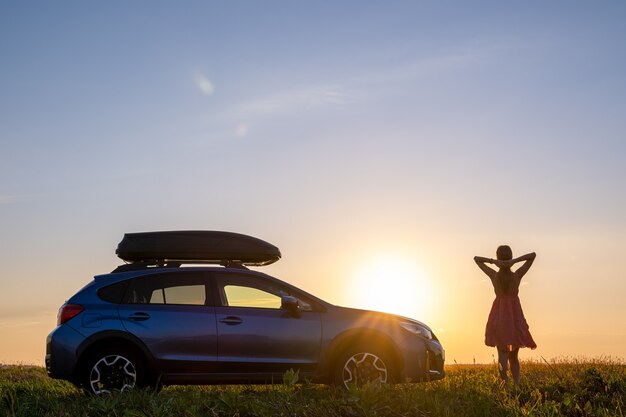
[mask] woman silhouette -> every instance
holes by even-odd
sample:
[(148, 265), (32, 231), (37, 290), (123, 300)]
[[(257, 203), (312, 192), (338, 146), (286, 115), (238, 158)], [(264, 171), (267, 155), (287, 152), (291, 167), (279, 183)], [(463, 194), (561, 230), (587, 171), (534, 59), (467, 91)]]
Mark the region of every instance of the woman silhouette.
[[(485, 345), (497, 348), (500, 373), (504, 382), (508, 383), (507, 368), (509, 363), (515, 386), (519, 386), (520, 378), (520, 366), (518, 356), (519, 349), (525, 347), (535, 349), (536, 345), (529, 331), (529, 327), (524, 316), (518, 294), (520, 282), (531, 266), (536, 256), (534, 252), (513, 259), (510, 246), (503, 245), (496, 249), (497, 259), (476, 256), (474, 260), (482, 271), (490, 277), (496, 295), (487, 322), (485, 336)], [(512, 271), (510, 267), (520, 262), (525, 262), (516, 271)], [(499, 268), (498, 272), (486, 264), (492, 264)]]

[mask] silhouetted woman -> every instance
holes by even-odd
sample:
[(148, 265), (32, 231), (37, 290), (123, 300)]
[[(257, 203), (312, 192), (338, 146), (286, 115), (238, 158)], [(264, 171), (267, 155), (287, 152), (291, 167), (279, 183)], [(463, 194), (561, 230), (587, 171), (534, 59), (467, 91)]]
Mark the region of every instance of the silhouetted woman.
[[(496, 251), (497, 259), (493, 259), (476, 256), (474, 260), (482, 271), (490, 277), (496, 296), (489, 315), (485, 335), (485, 345), (493, 347), (497, 347), (500, 372), (504, 383), (508, 382), (507, 367), (509, 363), (515, 385), (519, 387), (520, 375), (520, 366), (518, 356), (519, 349), (525, 347), (535, 349), (536, 345), (529, 331), (529, 327), (524, 316), (518, 295), (519, 286), (522, 278), (528, 271), (537, 255), (533, 252), (513, 259), (511, 247), (507, 246), (499, 246)], [(510, 267), (520, 262), (524, 262), (516, 271), (512, 271)], [(497, 272), (486, 264), (492, 264), (499, 268)]]

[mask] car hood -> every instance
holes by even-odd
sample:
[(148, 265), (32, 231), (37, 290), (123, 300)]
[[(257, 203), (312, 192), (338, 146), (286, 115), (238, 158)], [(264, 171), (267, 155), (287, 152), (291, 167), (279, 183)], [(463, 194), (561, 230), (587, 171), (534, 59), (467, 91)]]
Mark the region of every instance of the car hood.
[(377, 318), (381, 320), (406, 321), (416, 323), (421, 326), (432, 332), (432, 330), (429, 326), (422, 322), (418, 320), (390, 313), (386, 313), (377, 311), (361, 309), (346, 307), (338, 306), (334, 306), (335, 309), (343, 315), (367, 318), (371, 320)]

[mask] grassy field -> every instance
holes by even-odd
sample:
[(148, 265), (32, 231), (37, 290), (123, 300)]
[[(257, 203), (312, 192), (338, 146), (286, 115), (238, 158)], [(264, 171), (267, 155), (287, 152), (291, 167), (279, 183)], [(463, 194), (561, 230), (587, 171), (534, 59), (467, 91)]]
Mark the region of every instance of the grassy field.
[(99, 398), (85, 395), (68, 383), (49, 379), (41, 367), (0, 365), (0, 416), (125, 416), (130, 417), (189, 416), (459, 416), (623, 416), (626, 391), (626, 363), (614, 360), (573, 360), (569, 359), (540, 363), (522, 363), (522, 385), (520, 389), (500, 386), (495, 365), (447, 365), (447, 377), (441, 381), (419, 384), (400, 384), (393, 386), (368, 386), (347, 391), (334, 387), (306, 383), (295, 383), (297, 375), (286, 375), (283, 385), (263, 386), (173, 386), (156, 393), (145, 390)]

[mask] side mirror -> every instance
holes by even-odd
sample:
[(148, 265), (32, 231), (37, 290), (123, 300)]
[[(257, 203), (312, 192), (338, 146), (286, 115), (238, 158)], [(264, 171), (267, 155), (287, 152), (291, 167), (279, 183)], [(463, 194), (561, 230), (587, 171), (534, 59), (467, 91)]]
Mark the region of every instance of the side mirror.
[(281, 309), (288, 311), (291, 314), (296, 317), (300, 317), (300, 310), (299, 303), (296, 297), (290, 296), (281, 296)]

